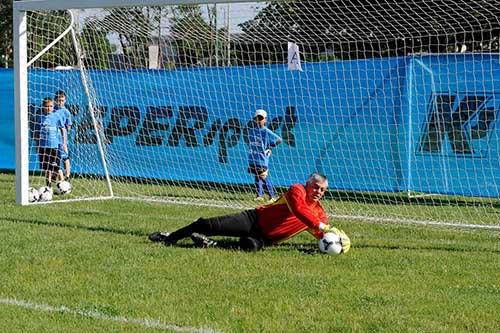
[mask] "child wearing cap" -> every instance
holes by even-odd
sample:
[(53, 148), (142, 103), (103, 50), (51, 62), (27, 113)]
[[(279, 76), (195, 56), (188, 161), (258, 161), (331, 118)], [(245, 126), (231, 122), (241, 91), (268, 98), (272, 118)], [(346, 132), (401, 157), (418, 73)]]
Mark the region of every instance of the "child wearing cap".
[(271, 202), (274, 201), (275, 193), (271, 182), (268, 177), (269, 165), (269, 158), (271, 154), (271, 149), (282, 142), (282, 138), (277, 135), (267, 128), (265, 125), (267, 121), (267, 111), (259, 109), (254, 113), (253, 126), (248, 130), (249, 150), (249, 163), (248, 172), (254, 175), (255, 179), (256, 194), (257, 194), (255, 201), (264, 201), (264, 190), (263, 186), (265, 183)]

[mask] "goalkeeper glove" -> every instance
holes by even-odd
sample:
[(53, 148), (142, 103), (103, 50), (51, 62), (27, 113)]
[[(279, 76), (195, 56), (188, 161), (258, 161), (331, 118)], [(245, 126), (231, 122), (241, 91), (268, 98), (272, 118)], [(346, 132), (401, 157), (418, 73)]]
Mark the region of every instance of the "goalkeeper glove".
[(342, 247), (342, 253), (345, 253), (349, 251), (351, 246), (351, 242), (349, 238), (345, 233), (344, 231), (332, 226), (324, 224), (320, 224), (320, 228), (323, 232), (324, 233), (333, 233), (337, 234), (340, 238)]
[(320, 225), (319, 229), (324, 233), (328, 233), (330, 232), (337, 233), (338, 229), (327, 224), (320, 223)]
[(265, 156), (269, 157), (271, 154), (271, 148), (267, 148), (265, 151)]
[(340, 236), (342, 248), (342, 253), (345, 253), (349, 251), (351, 246), (351, 242), (349, 237), (347, 236), (343, 230), (337, 230), (339, 231), (338, 235)]

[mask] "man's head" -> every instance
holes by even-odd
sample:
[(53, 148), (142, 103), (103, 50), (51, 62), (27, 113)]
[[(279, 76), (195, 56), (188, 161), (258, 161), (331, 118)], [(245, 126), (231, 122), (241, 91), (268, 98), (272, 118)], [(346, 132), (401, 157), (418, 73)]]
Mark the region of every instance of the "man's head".
[(48, 97), (46, 97), (45, 99), (44, 97), (42, 104), (42, 108), (47, 115), (53, 111), (54, 104), (52, 98)]
[(320, 173), (312, 173), (309, 177), (306, 183), (306, 202), (317, 202), (321, 199), (325, 192), (328, 186), (328, 181), (326, 176)]
[(60, 91), (57, 91), (54, 98), (56, 103), (58, 107), (64, 107), (66, 100), (66, 93), (62, 90), (58, 90)]
[(262, 109), (258, 109), (255, 113), (254, 118), (259, 127), (263, 127), (267, 121), (267, 113), (266, 111)]

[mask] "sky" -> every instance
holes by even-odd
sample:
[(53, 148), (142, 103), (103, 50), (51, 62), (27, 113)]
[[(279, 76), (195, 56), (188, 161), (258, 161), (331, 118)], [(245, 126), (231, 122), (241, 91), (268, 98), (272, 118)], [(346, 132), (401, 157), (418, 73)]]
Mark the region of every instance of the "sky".
[[(218, 16), (217, 25), (219, 28), (225, 26), (229, 23), (231, 33), (237, 33), (242, 31), (237, 25), (251, 19), (265, 6), (265, 2), (249, 2), (247, 3), (237, 3), (227, 4), (225, 3), (217, 5), (217, 10)], [(81, 27), (85, 19), (92, 16), (103, 16), (105, 11), (98, 9), (86, 9), (74, 12), (75, 19)], [(207, 5), (201, 5), (202, 12), (207, 20), (208, 18), (207, 9)], [(168, 22), (164, 22), (163, 25), (168, 26)]]

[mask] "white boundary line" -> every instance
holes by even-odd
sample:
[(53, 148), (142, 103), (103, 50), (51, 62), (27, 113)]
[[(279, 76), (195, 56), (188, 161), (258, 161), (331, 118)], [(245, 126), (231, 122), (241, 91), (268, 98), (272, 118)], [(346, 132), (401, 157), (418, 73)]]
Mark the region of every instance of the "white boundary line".
[(438, 222), (401, 219), (380, 218), (361, 216), (337, 215), (327, 215), (330, 217), (345, 220), (356, 220), (364, 222), (373, 223), (385, 223), (408, 224), (427, 225), (440, 226), (444, 226), (460, 228), (478, 229), (493, 230), (500, 231), (500, 226), (490, 225), (466, 224), (455, 222)]
[(0, 298), (0, 304), (10, 305), (47, 312), (55, 312), (72, 314), (101, 320), (136, 324), (149, 328), (153, 328), (169, 330), (177, 332), (209, 333), (222, 333), (222, 331), (210, 328), (183, 327), (171, 324), (162, 323), (160, 320), (147, 318), (142, 319), (136, 318), (128, 318), (120, 316), (110, 316), (94, 310), (90, 311), (86, 310), (76, 310), (63, 306), (55, 307), (44, 304), (39, 304), (27, 301), (10, 298)]
[[(329, 218), (332, 218), (342, 220), (354, 220), (371, 223), (386, 223), (405, 224), (428, 225), (447, 227), (478, 229), (491, 230), (500, 231), (500, 225), (491, 225), (467, 224), (451, 221), (447, 222), (425, 221), (409, 219), (389, 218), (381, 218), (365, 216), (327, 214)], [(245, 205), (226, 205), (215, 202), (202, 202), (204, 201), (192, 202), (158, 199), (157, 200), (151, 199), (144, 199), (136, 198), (132, 199), (124, 197), (114, 197), (114, 199), (124, 200), (141, 201), (179, 205), (188, 205), (208, 207), (218, 208), (247, 209), (255, 208), (255, 206)]]
[[(358, 215), (346, 215), (328, 214), (329, 218), (344, 220), (354, 220), (371, 223), (385, 223), (406, 224), (427, 225), (449, 227), (475, 229), (491, 230), (500, 231), (500, 225), (467, 224), (450, 221), (446, 222), (428, 221), (415, 220), (411, 219), (387, 218), (381, 218)], [(117, 196), (112, 197), (83, 198), (73, 199), (56, 200), (44, 202), (36, 202), (30, 204), (42, 204), (59, 203), (96, 200), (117, 200), (140, 201), (146, 202), (179, 205), (187, 205), (207, 207), (218, 208), (241, 209), (250, 209), (256, 207), (251, 205), (236, 204), (232, 205), (226, 204), (222, 204), (217, 201), (207, 200), (208, 201), (200, 200), (196, 202), (190, 201), (179, 201), (168, 199), (135, 198), (122, 197)]]

